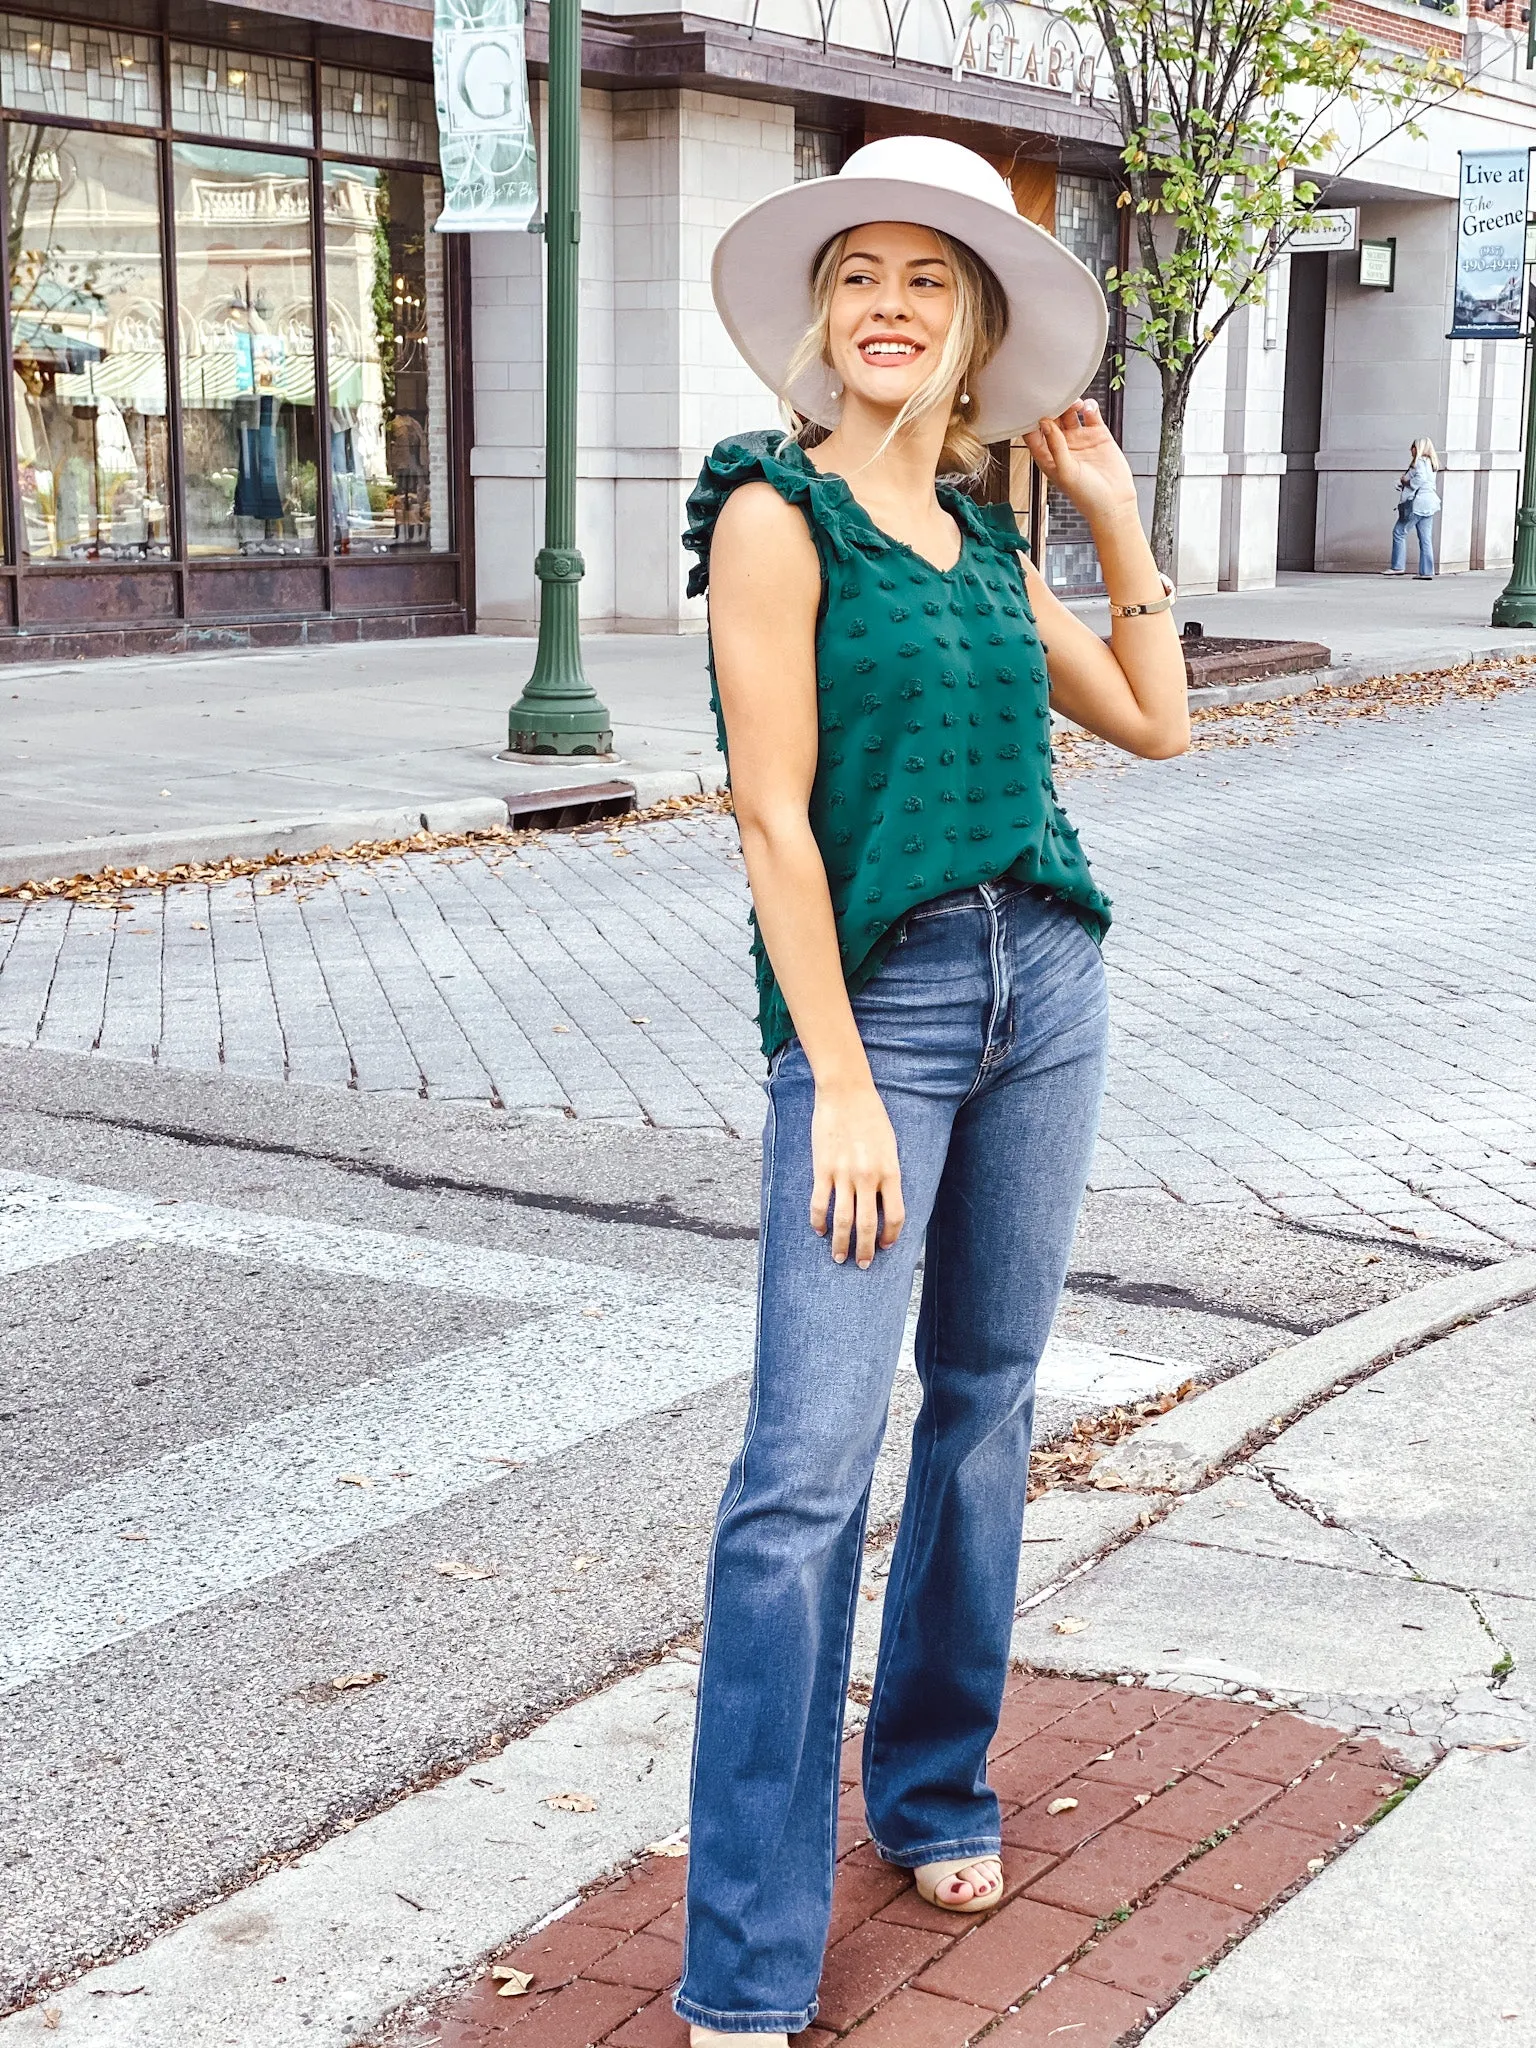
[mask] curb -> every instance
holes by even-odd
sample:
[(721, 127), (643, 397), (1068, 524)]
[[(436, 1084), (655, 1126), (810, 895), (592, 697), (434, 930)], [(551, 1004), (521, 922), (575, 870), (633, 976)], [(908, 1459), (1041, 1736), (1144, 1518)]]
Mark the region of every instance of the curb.
[(1536, 1254), (1526, 1254), (1479, 1270), (1434, 1281), (1283, 1350), (1160, 1417), (1103, 1454), (1093, 1469), (1097, 1483), (1116, 1482), (1128, 1489), (1185, 1492), (1199, 1486), (1275, 1423), (1288, 1423), (1317, 1398), (1464, 1323), (1536, 1296)]
[[(1220, 685), (1189, 689), (1190, 706), (1215, 708), (1304, 697), (1317, 688), (1389, 679), (1405, 672), (1403, 659), (1368, 658), (1292, 675), (1275, 677), (1244, 684)], [(1512, 657), (1502, 649), (1468, 645), (1433, 650), (1418, 659), (1429, 671), (1466, 666), (1501, 666), (1512, 659), (1529, 660), (1518, 647)]]
[(381, 811), (340, 813), (98, 837), (74, 842), (14, 846), (0, 850), (0, 886), (54, 879), (102, 869), (146, 866), (157, 872), (182, 863), (211, 862), (227, 858), (259, 858), (274, 852), (307, 853), (324, 846), (342, 847), (366, 841), (389, 841), (410, 837), (419, 832), (456, 833), (505, 827), (508, 815), (506, 803), (499, 799), (473, 796)]
[[(378, 811), (329, 812), (316, 816), (247, 821), (150, 832), (100, 836), (69, 842), (0, 847), (0, 889), (30, 882), (42, 883), (109, 868), (147, 867), (157, 873), (179, 864), (262, 858), (273, 853), (302, 854), (330, 846), (339, 853), (353, 845), (410, 838), (420, 831), (450, 834), (506, 828), (509, 821), (508, 802), (493, 796), (426, 798), (419, 804)], [(705, 793), (723, 784), (723, 777), (694, 770), (637, 770), (625, 774), (639, 808), (669, 797)], [(552, 806), (559, 802), (563, 784), (553, 781), (546, 787)], [(544, 790), (512, 793), (525, 805), (529, 794), (545, 794)]]

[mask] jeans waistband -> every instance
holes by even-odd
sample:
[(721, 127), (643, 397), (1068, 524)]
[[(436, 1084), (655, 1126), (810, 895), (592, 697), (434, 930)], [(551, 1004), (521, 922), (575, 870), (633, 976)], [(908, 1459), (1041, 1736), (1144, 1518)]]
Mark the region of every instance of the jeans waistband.
[(996, 880), (952, 891), (921, 904), (906, 912), (902, 922), (908, 924), (951, 912), (984, 908), (988, 902), (996, 904), (1022, 897), (1029, 897), (1044, 902), (1057, 901), (1052, 892), (1036, 884), (1004, 875)]

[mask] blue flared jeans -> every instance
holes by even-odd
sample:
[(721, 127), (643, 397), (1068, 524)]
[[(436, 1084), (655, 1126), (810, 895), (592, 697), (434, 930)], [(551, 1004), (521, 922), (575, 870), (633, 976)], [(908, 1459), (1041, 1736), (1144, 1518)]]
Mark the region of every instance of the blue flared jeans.
[(1434, 577), (1435, 569), (1433, 538), (1434, 514), (1417, 516), (1410, 514), (1398, 518), (1393, 527), (1390, 563), (1391, 570), (1396, 573), (1406, 573), (1407, 544), (1409, 532), (1416, 532), (1418, 557), (1417, 575), (1422, 578)]
[(796, 2032), (812, 2023), (832, 1900), (842, 1725), (870, 1488), (920, 1253), (924, 1270), (915, 1355), (923, 1388), (863, 1750), (866, 1814), (879, 1853), (899, 1866), (999, 1852), (1001, 1816), (985, 1772), (1008, 1666), (1038, 1362), (1062, 1288), (1097, 1124), (1105, 1061), (1106, 997), (1099, 950), (1069, 910), (1036, 889), (1006, 880), (944, 896), (908, 914), (878, 974), (854, 999), (854, 1014), (898, 1142), (907, 1220), (900, 1240), (862, 1272), (811, 1230), (813, 1076), (797, 1040), (775, 1057), (767, 1084), (757, 1354), (746, 1429), (719, 1512), (709, 1573), (694, 1762), (685, 1962), (675, 2008), (685, 2020), (729, 2033)]

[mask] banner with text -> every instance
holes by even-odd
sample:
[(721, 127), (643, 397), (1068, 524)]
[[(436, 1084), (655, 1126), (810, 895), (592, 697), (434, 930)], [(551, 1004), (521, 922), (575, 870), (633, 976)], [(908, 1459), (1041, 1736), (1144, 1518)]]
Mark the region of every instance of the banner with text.
[(523, 0), (435, 0), (434, 70), (445, 205), (435, 225), (439, 231), (526, 230), (538, 205), (538, 180), (525, 57)]
[(1525, 332), (1526, 288), (1525, 250), (1529, 189), (1529, 149), (1460, 152), (1460, 198), (1451, 338), (1482, 339), (1520, 338)]

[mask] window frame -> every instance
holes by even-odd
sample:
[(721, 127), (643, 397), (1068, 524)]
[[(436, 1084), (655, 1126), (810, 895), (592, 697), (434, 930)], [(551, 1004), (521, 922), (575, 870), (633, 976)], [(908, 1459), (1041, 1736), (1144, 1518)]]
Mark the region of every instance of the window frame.
[[(141, 575), (147, 570), (173, 574), (177, 585), (176, 620), (188, 622), (188, 572), (202, 578), (254, 565), (242, 554), (192, 557), (188, 554), (173, 146), (188, 143), (306, 161), (310, 196), (310, 260), (314, 291), (317, 481), (315, 550), (292, 561), (320, 569), (324, 583), (323, 613), (336, 612), (336, 570), (366, 569), (364, 558), (334, 553), (330, 435), (326, 429), (330, 388), (328, 337), (330, 303), (325, 250), (324, 183), (326, 164), (363, 164), (441, 179), (440, 163), (433, 157), (386, 156), (323, 146), (322, 65), (336, 60), (316, 52), (295, 57), (308, 66), (312, 141), (308, 146), (236, 138), (175, 125), (171, 92), (171, 42), (197, 41), (236, 58), (253, 52), (209, 35), (161, 28), (137, 30), (154, 42), (159, 74), (160, 121), (151, 125), (0, 108), (7, 152), (11, 125), (42, 127), (153, 140), (158, 154), (161, 227), (162, 307), (166, 347), (170, 557), (151, 564), (30, 559), (24, 552), (14, 402), (10, 277), (0, 298), (0, 337), (5, 373), (0, 379), (0, 432), (5, 444), (0, 473), (0, 582), (13, 586), (11, 604), (0, 608), (0, 637), (22, 620), (16, 585), (21, 579)], [(458, 237), (445, 237), (441, 344), (446, 374), (448, 546), (439, 552), (423, 546), (371, 559), (374, 564), (457, 564), (460, 608), (472, 618), (472, 540), (467, 528), (471, 507), (467, 454), (471, 396), (467, 314), (467, 258)], [(348, 67), (398, 79), (412, 73), (351, 55)], [(0, 180), (0, 235), (9, 247), (9, 176)], [(49, 14), (51, 20), (95, 25), (78, 7)], [(5, 7), (6, 14), (36, 11)]]

